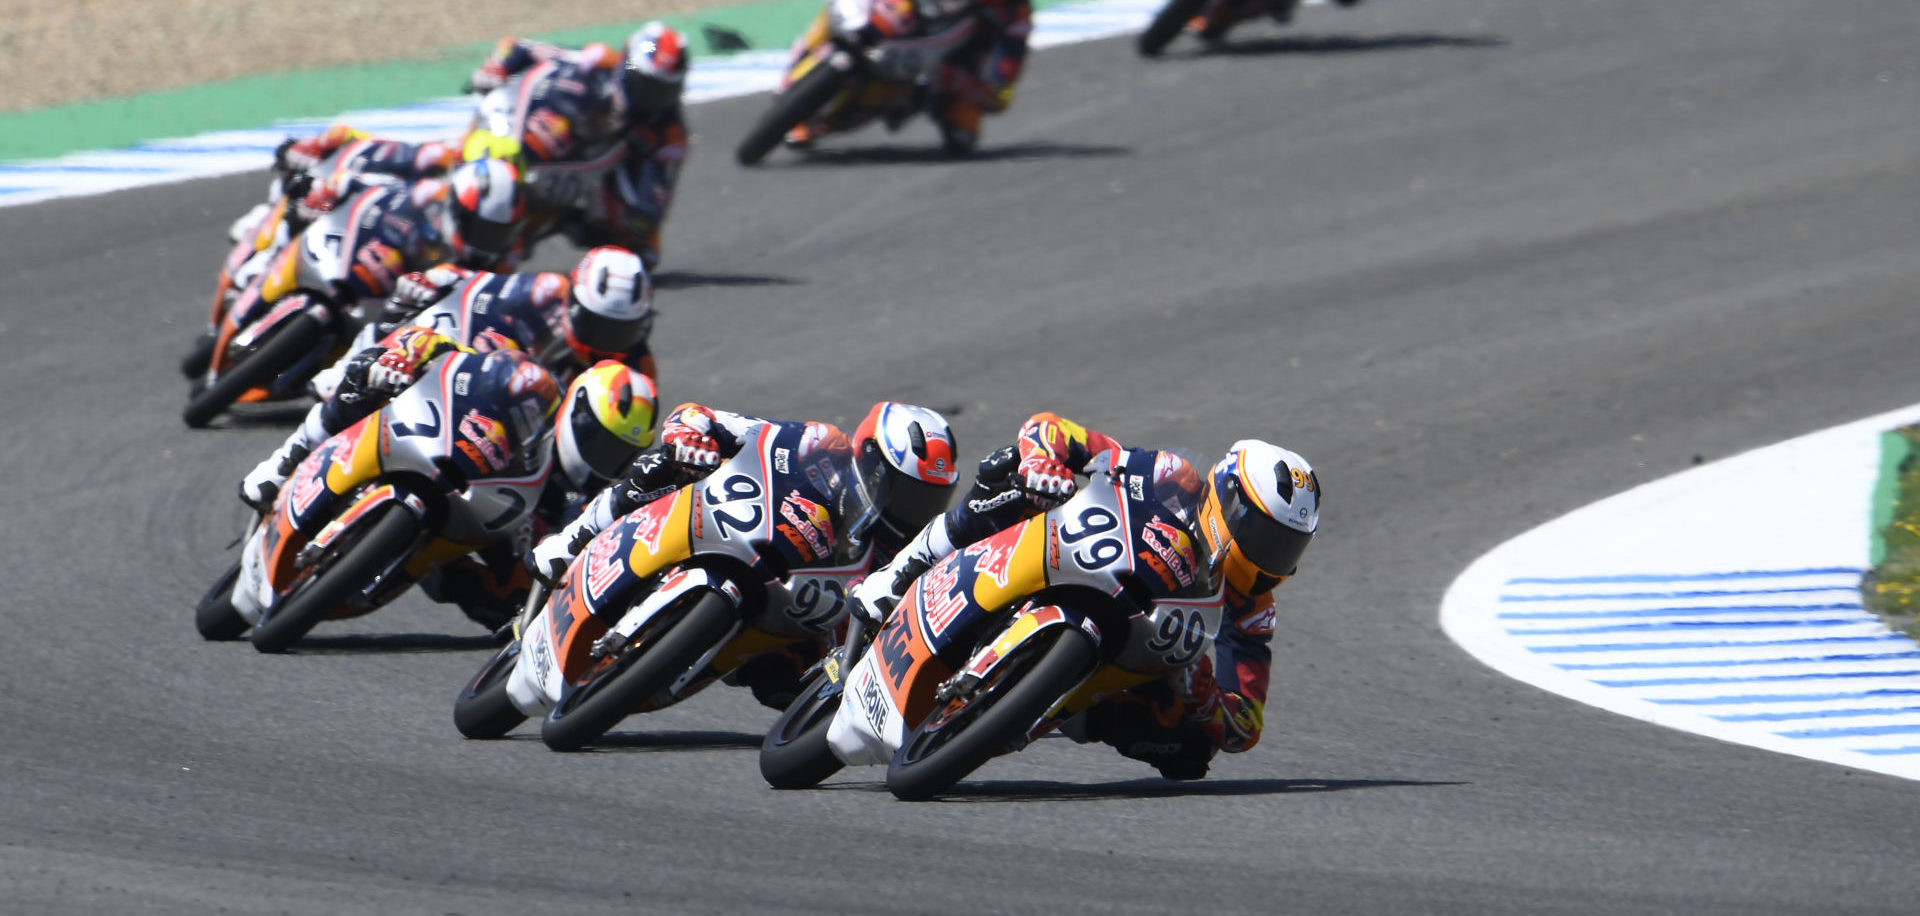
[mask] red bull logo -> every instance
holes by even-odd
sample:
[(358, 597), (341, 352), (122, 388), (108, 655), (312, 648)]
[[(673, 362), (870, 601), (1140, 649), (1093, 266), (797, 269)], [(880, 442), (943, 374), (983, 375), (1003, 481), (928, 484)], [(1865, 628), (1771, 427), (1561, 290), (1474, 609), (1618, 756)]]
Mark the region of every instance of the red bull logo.
[(503, 470), (510, 464), (511, 454), (510, 439), (505, 425), (486, 416), (471, 408), (459, 423), (459, 430), (463, 440), (457, 445), (479, 466), (493, 472)]
[(795, 494), (788, 494), (778, 510), (785, 521), (776, 527), (800, 552), (811, 560), (831, 554), (834, 534), (830, 515), (824, 506)]
[(1148, 520), (1141, 533), (1142, 539), (1152, 552), (1152, 556), (1146, 558), (1151, 566), (1165, 578), (1170, 586), (1189, 587), (1195, 582), (1195, 557), (1190, 537), (1185, 531), (1156, 518)]

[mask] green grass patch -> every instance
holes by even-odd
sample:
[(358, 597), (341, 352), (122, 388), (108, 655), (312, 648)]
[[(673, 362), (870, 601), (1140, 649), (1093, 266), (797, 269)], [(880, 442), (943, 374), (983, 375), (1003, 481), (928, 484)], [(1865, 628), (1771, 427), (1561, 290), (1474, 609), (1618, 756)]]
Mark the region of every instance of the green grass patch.
[(1861, 587), (1863, 605), (1898, 631), (1920, 640), (1920, 426), (1907, 426), (1882, 435), (1881, 468), (1874, 495), (1872, 560), (1874, 566), (1863, 579)]

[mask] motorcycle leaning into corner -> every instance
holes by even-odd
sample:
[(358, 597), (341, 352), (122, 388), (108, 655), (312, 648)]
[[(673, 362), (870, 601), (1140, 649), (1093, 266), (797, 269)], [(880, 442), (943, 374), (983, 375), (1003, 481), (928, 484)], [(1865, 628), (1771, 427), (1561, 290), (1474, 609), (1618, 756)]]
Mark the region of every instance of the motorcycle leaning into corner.
[[(1203, 42), (1213, 45), (1223, 41), (1230, 30), (1239, 24), (1264, 16), (1281, 23), (1290, 22), (1302, 0), (1168, 0), (1167, 4), (1159, 10), (1137, 40), (1137, 50), (1144, 57), (1156, 57), (1182, 32), (1191, 31)], [(1328, 0), (1336, 5), (1350, 7), (1358, 5), (1362, 0)]]
[(386, 195), (407, 194), (406, 188), (380, 186), (368, 189), (341, 206), (323, 214), (266, 259), (265, 266), (227, 304), (216, 303), (214, 332), (205, 371), (194, 381), (182, 418), (188, 427), (201, 428), (234, 404), (282, 400), (306, 395), (306, 381), (333, 358), (363, 320), (347, 287), (356, 269), (392, 275), (402, 267), (400, 253), (377, 241), (362, 242), (364, 218), (378, 219), (377, 206)]
[(528, 607), (514, 626), (514, 640), (486, 663), (456, 698), (454, 722), (463, 735), (477, 739), (500, 738), (530, 716), (543, 716), (541, 739), (554, 750), (577, 750), (595, 741), (629, 715), (665, 708), (769, 654), (828, 641), (845, 613), (847, 586), (867, 571), (871, 546), (855, 548), (837, 534), (864, 511), (860, 488), (851, 485), (851, 458), (828, 450), (805, 453), (799, 427), (767, 423), (734, 456), (703, 477), (632, 512), (602, 531), (577, 555), (543, 608)]
[(462, 159), (469, 162), (489, 158), (510, 161), (519, 171), (529, 211), (521, 236), (528, 257), (538, 242), (556, 233), (569, 216), (584, 210), (603, 184), (614, 180), (614, 171), (624, 161), (629, 146), (621, 135), (613, 134), (582, 146), (564, 159), (546, 160), (533, 154), (541, 145), (529, 142), (529, 131), (546, 130), (550, 95), (562, 90), (555, 84), (564, 78), (558, 61), (542, 61), (482, 94), (461, 144)]
[(926, 799), (953, 786), (995, 756), (1018, 750), (1108, 696), (1184, 668), (1210, 651), (1224, 607), (1193, 528), (1199, 507), (1197, 494), (1155, 479), (1156, 452), (1129, 449), (1117, 467), (1104, 455), (1089, 466), (1089, 483), (1067, 502), (947, 556), (915, 581), (867, 647), (858, 633), (849, 633), (849, 651), (825, 659), (764, 739), (761, 773), (774, 788), (803, 788), (825, 779), (846, 764), (887, 764), (886, 785), (895, 796), (908, 800)]
[(553, 465), (551, 428), (532, 401), (556, 402), (557, 388), (549, 373), (519, 353), (507, 351), (490, 354), (452, 353), (430, 362), (422, 378), (375, 412), (325, 441), (301, 462), (269, 510), (256, 518), (245, 535), (242, 555), (215, 583), (196, 610), (196, 626), (207, 640), (236, 639), (251, 626), (251, 642), (260, 652), (283, 652), (323, 620), (363, 615), (386, 605), (431, 571), (513, 534), (531, 517)]
[(879, 116), (895, 128), (920, 110), (926, 88), (946, 57), (965, 45), (977, 26), (971, 0), (832, 0), (797, 44), (798, 51), (769, 110), (757, 120), (736, 148), (736, 159), (744, 166), (761, 161), (792, 129), (804, 123), (815, 124), (817, 133), (852, 131)]

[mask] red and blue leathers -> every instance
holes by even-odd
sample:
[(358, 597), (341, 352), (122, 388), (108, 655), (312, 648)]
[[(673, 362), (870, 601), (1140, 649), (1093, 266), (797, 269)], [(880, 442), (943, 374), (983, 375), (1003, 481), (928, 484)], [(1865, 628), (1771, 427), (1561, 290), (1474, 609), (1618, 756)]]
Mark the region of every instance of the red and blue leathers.
[[(1113, 744), (1121, 753), (1156, 764), (1169, 778), (1199, 778), (1216, 751), (1241, 752), (1259, 741), (1270, 674), (1274, 611), (1270, 590), (1250, 595), (1224, 585), (1225, 613), (1213, 656), (1168, 679), (1146, 685), (1088, 711), (1082, 736)], [(950, 553), (1016, 524), (1045, 508), (1021, 478), (1054, 464), (1080, 476), (1095, 458), (1106, 453), (1117, 460), (1124, 447), (1117, 440), (1051, 413), (1039, 413), (1022, 425), (1014, 445), (993, 452), (979, 463), (973, 486), (961, 503), (917, 534), (888, 566), (873, 573), (876, 581), (855, 589), (856, 598), (885, 593), (887, 600), (896, 600), (914, 579)]]
[(543, 42), (503, 38), (480, 71), (496, 80), (521, 75), (517, 116), (523, 119), (523, 146), (529, 166), (582, 161), (607, 170), (596, 186), (570, 189), (558, 230), (583, 249), (608, 244), (639, 253), (649, 270), (658, 263), (661, 230), (669, 210), (687, 148), (687, 130), (680, 105), (648, 112), (626, 106), (618, 94), (623, 60), (617, 51), (599, 42), (577, 49)]
[(1032, 25), (1032, 6), (1030, 0), (981, 0), (975, 4), (976, 33), (945, 61), (928, 97), (928, 110), (940, 127), (950, 149), (968, 151), (977, 143), (982, 113), (999, 113), (1009, 108), (1024, 67)]
[[(803, 444), (794, 459), (798, 464), (824, 449), (850, 461), (853, 443), (844, 430), (827, 423), (768, 420), (687, 403), (673, 409), (662, 426), (662, 449), (684, 440), (682, 433), (701, 442), (708, 453), (698, 465), (683, 463), (654, 450), (635, 459), (625, 478), (606, 488), (587, 505), (578, 518), (537, 548), (529, 562), (552, 573), (563, 567), (565, 560), (582, 549), (593, 536), (623, 516), (706, 474), (706, 469), (730, 457), (762, 427), (771, 424), (797, 431)], [(759, 701), (771, 708), (784, 709), (799, 689), (801, 674), (830, 647), (815, 643), (802, 643), (752, 659), (729, 679), (748, 686)], [(866, 555), (870, 569), (891, 559), (907, 537), (881, 522), (870, 530)], [(837, 499), (832, 507), (837, 531), (852, 520), (841, 518)]]
[[(555, 272), (521, 273), (490, 273), (444, 264), (410, 278), (428, 291), (418, 302), (426, 308), (410, 321), (425, 324), (466, 344), (472, 344), (483, 332), (494, 331), (513, 339), (520, 348), (536, 355), (563, 385), (589, 366), (569, 348), (556, 342), (562, 339), (571, 283), (567, 275)], [(643, 338), (616, 358), (630, 367), (657, 380), (658, 372), (648, 339)]]

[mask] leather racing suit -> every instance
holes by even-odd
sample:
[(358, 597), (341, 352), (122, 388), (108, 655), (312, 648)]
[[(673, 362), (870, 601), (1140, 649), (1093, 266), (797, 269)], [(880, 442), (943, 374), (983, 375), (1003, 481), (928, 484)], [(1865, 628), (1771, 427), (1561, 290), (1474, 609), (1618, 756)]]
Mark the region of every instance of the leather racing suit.
[[(1211, 658), (1204, 656), (1191, 667), (1097, 705), (1062, 729), (1072, 738), (1110, 743), (1124, 755), (1156, 765), (1168, 779), (1200, 779), (1216, 751), (1242, 752), (1259, 741), (1270, 674), (1274, 611), (1270, 590), (1247, 595), (1225, 584), (1223, 624)], [(854, 607), (854, 612), (883, 617), (916, 577), (946, 556), (1043, 511), (1052, 500), (1038, 499), (1024, 483), (1030, 473), (1066, 472), (1080, 477), (1096, 456), (1110, 454), (1117, 458), (1123, 447), (1116, 439), (1050, 413), (1039, 413), (1022, 425), (1014, 444), (991, 453), (979, 463), (972, 488), (960, 503), (920, 531), (891, 562), (854, 590), (853, 598), (862, 604), (885, 603), (883, 608)]]
[[(626, 477), (601, 491), (570, 524), (547, 540), (528, 560), (543, 575), (556, 576), (563, 562), (579, 552), (597, 534), (625, 515), (700, 478), (719, 463), (733, 456), (762, 426), (773, 424), (800, 431), (806, 444), (794, 460), (804, 464), (814, 448), (852, 453), (851, 441), (846, 432), (831, 424), (808, 421), (775, 421), (715, 409), (689, 402), (675, 408), (663, 423), (660, 448), (639, 456), (633, 463)], [(782, 710), (797, 696), (805, 669), (825, 655), (832, 646), (804, 642), (751, 660), (728, 676), (728, 683), (745, 684), (763, 705)], [(880, 518), (867, 535), (872, 549), (865, 552), (870, 567), (888, 562), (909, 536)], [(709, 438), (718, 448), (695, 464), (669, 457), (667, 450), (689, 430)]]
[(520, 104), (527, 108), (524, 144), (527, 165), (575, 162), (624, 141), (620, 160), (603, 166), (608, 170), (595, 187), (568, 188), (558, 194), (536, 191), (548, 204), (564, 204), (557, 230), (581, 248), (614, 245), (638, 253), (650, 271), (659, 263), (661, 231), (670, 206), (687, 149), (687, 130), (681, 106), (650, 112), (627, 110), (615, 101), (623, 61), (618, 51), (600, 42), (577, 48), (508, 37), (499, 42), (480, 71), (501, 80), (522, 74)]

